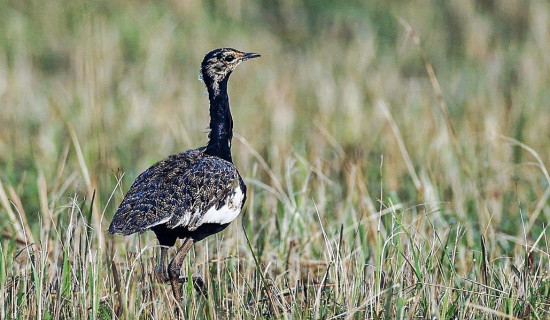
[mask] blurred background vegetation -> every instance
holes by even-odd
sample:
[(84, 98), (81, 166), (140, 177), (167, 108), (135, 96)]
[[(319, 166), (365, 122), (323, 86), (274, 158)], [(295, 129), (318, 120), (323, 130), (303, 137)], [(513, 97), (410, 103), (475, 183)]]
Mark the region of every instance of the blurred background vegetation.
[[(236, 165), (252, 188), (243, 224), (253, 235), (254, 248), (283, 254), (289, 240), (307, 236), (311, 224), (318, 225), (317, 210), (328, 234), (337, 234), (341, 226), (372, 231), (377, 211), (402, 205), (401, 218), (412, 223), (424, 211), (435, 229), (453, 231), (466, 248), (479, 252), (479, 236), (486, 236), (495, 250), (494, 256), (520, 256), (522, 245), (536, 243), (550, 221), (549, 182), (544, 165), (550, 163), (550, 3), (545, 0), (509, 0), (337, 1), (309, 0), (249, 1), (236, 0), (212, 1), (0, 1), (0, 176), (4, 197), (0, 211), (0, 225), (6, 240), (19, 232), (9, 208), (24, 213), (32, 234), (38, 239), (48, 218), (61, 229), (69, 225), (67, 208), (74, 199), (90, 211), (97, 228), (104, 231), (119, 202), (135, 177), (149, 166), (168, 155), (206, 144), (208, 105), (204, 85), (196, 79), (204, 53), (223, 46), (261, 53), (263, 58), (244, 64), (232, 75), (229, 90), (237, 137), (232, 147)], [(320, 246), (304, 242), (303, 257), (322, 258), (322, 237), (317, 233)], [(548, 246), (545, 235), (538, 245), (545, 250), (548, 268)], [(460, 237), (455, 225), (466, 227), (466, 233)], [(358, 242), (369, 248), (369, 235)], [(385, 229), (391, 229), (391, 219), (384, 218)], [(123, 171), (122, 184), (116, 187)]]
[[(513, 226), (519, 221), (518, 202), (532, 208), (548, 185), (538, 168), (524, 164), (535, 160), (497, 135), (510, 136), (532, 147), (548, 163), (550, 130), (550, 54), (550, 13), (547, 1), (509, 1), (267, 1), (251, 3), (244, 1), (114, 2), (94, 1), (2, 2), (0, 9), (0, 117), (0, 164), (2, 182), (16, 187), (30, 215), (39, 211), (36, 179), (41, 172), (49, 182), (56, 178), (56, 167), (65, 147), (71, 144), (68, 127), (75, 129), (94, 185), (106, 201), (120, 169), (126, 172), (125, 189), (137, 174), (163, 156), (206, 144), (207, 100), (202, 83), (196, 81), (201, 57), (212, 48), (227, 46), (261, 53), (263, 58), (244, 67), (233, 76), (230, 91), (237, 132), (265, 157), (278, 176), (285, 168), (285, 159), (294, 151), (311, 162), (327, 162), (344, 155), (345, 161), (360, 164), (373, 191), (383, 187), (387, 192), (394, 192), (407, 204), (419, 199), (383, 113), (376, 109), (376, 100), (383, 99), (390, 107), (414, 166), (435, 185), (437, 198), (450, 203), (450, 216), (467, 217), (484, 211), (497, 219), (506, 217)], [(461, 157), (452, 156), (447, 129), (423, 62), (421, 49), (413, 43), (398, 19), (406, 21), (420, 37), (426, 55), (434, 68), (458, 136)], [(236, 162), (246, 175), (250, 169), (248, 150), (236, 145)], [(64, 196), (85, 191), (85, 185), (76, 177)], [(72, 175), (78, 162), (69, 160), (60, 180)], [(337, 180), (347, 163), (339, 163), (331, 172)]]

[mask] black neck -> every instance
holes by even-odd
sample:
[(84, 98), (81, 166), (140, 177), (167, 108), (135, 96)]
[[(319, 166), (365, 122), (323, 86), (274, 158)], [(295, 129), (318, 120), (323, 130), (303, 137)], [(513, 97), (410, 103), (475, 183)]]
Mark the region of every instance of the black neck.
[(232, 163), (231, 150), (231, 143), (233, 132), (233, 122), (227, 92), (227, 78), (216, 84), (212, 83), (206, 83), (209, 95), (210, 105), (210, 126), (209, 141), (204, 152), (209, 155), (216, 156)]

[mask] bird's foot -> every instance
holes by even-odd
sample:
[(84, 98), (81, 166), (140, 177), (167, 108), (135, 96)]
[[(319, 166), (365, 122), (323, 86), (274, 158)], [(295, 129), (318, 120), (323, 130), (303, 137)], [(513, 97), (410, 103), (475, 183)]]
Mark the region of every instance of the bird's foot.
[[(155, 273), (155, 278), (158, 283), (170, 283), (171, 281), (170, 277), (169, 277), (168, 273), (157, 270)], [(188, 277), (183, 275), (180, 275), (173, 278), (173, 281), (177, 283), (185, 283), (188, 281)]]
[[(163, 270), (157, 269), (155, 273), (155, 278), (158, 283), (170, 283), (171, 280), (167, 270)], [(195, 287), (198, 292), (200, 287), (202, 289), (206, 288), (206, 286), (205, 282), (202, 277), (199, 273), (196, 273), (191, 276)], [(186, 283), (188, 280), (188, 276), (184, 275), (177, 275), (179, 276), (175, 276), (173, 280), (177, 283)]]
[(195, 289), (197, 292), (205, 297), (207, 297), (208, 293), (207, 286), (204, 280), (200, 274), (196, 273), (192, 275), (193, 284)]
[[(191, 281), (192, 279), (194, 289), (201, 295), (205, 296), (206, 298), (207, 294), (207, 286), (204, 280), (200, 274), (196, 273), (191, 276)], [(180, 275), (175, 281), (179, 283), (185, 283), (189, 281), (189, 277)]]
[[(191, 277), (193, 284), (194, 289), (201, 295), (207, 297), (207, 287), (206, 283), (201, 275), (195, 272)], [(159, 279), (159, 282), (168, 283), (174, 282), (174, 284), (181, 284), (189, 282), (189, 277), (184, 275), (180, 275), (175, 277), (171, 280), (168, 276), (164, 276), (157, 273), (157, 279)]]
[(158, 283), (170, 283), (170, 279), (166, 270), (163, 270), (157, 269), (155, 273), (155, 278)]

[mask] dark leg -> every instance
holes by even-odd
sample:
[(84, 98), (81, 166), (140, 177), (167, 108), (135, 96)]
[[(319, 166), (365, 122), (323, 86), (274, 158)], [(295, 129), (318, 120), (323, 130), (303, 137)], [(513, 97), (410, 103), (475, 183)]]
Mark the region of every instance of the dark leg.
[(185, 238), (182, 245), (170, 263), (168, 267), (168, 274), (174, 296), (178, 303), (179, 303), (181, 299), (181, 295), (178, 289), (178, 282), (181, 282), (180, 277), (181, 266), (182, 266), (185, 256), (192, 246), (194, 242), (192, 238)]
[(158, 281), (166, 283), (170, 281), (169, 275), (168, 275), (166, 267), (167, 257), (167, 253), (169, 248), (174, 246), (178, 237), (169, 231), (165, 225), (158, 225), (152, 228), (158, 240), (161, 249), (160, 258), (158, 264), (156, 277)]
[[(169, 283), (171, 281), (166, 268), (167, 255), (168, 247), (162, 245), (161, 252), (156, 274), (157, 281), (160, 283)], [(197, 273), (192, 275), (192, 280), (194, 284), (195, 289), (199, 292), (206, 295), (206, 289), (205, 291), (206, 286), (204, 281), (201, 275)], [(180, 283), (185, 283), (188, 281), (188, 277), (184, 275), (180, 275), (174, 280)]]
[(160, 260), (159, 261), (156, 273), (157, 273), (157, 278), (159, 282), (169, 282), (170, 280), (165, 266), (166, 264), (168, 247), (164, 246), (161, 246)]

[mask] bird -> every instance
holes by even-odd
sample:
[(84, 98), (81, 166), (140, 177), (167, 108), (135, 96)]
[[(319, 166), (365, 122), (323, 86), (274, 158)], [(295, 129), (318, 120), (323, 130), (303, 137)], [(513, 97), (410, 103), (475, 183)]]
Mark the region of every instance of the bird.
[[(202, 61), (199, 75), (207, 89), (209, 101), (210, 128), (207, 145), (199, 148), (172, 155), (148, 168), (137, 177), (124, 197), (115, 213), (108, 230), (110, 234), (128, 235), (153, 230), (160, 245), (160, 257), (156, 271), (156, 278), (163, 282), (169, 282), (176, 301), (182, 300), (177, 284), (188, 281), (187, 277), (180, 275), (184, 259), (193, 244), (225, 229), (240, 213), (246, 201), (246, 186), (233, 161), (231, 153), (231, 144), (233, 133), (233, 122), (227, 90), (229, 77), (241, 62), (261, 56), (257, 53), (240, 51), (232, 48), (219, 48), (207, 53)], [(195, 290), (206, 295), (206, 286), (200, 274), (192, 274)], [(166, 267), (168, 249), (174, 246), (177, 239), (181, 239), (181, 245), (168, 265)]]

